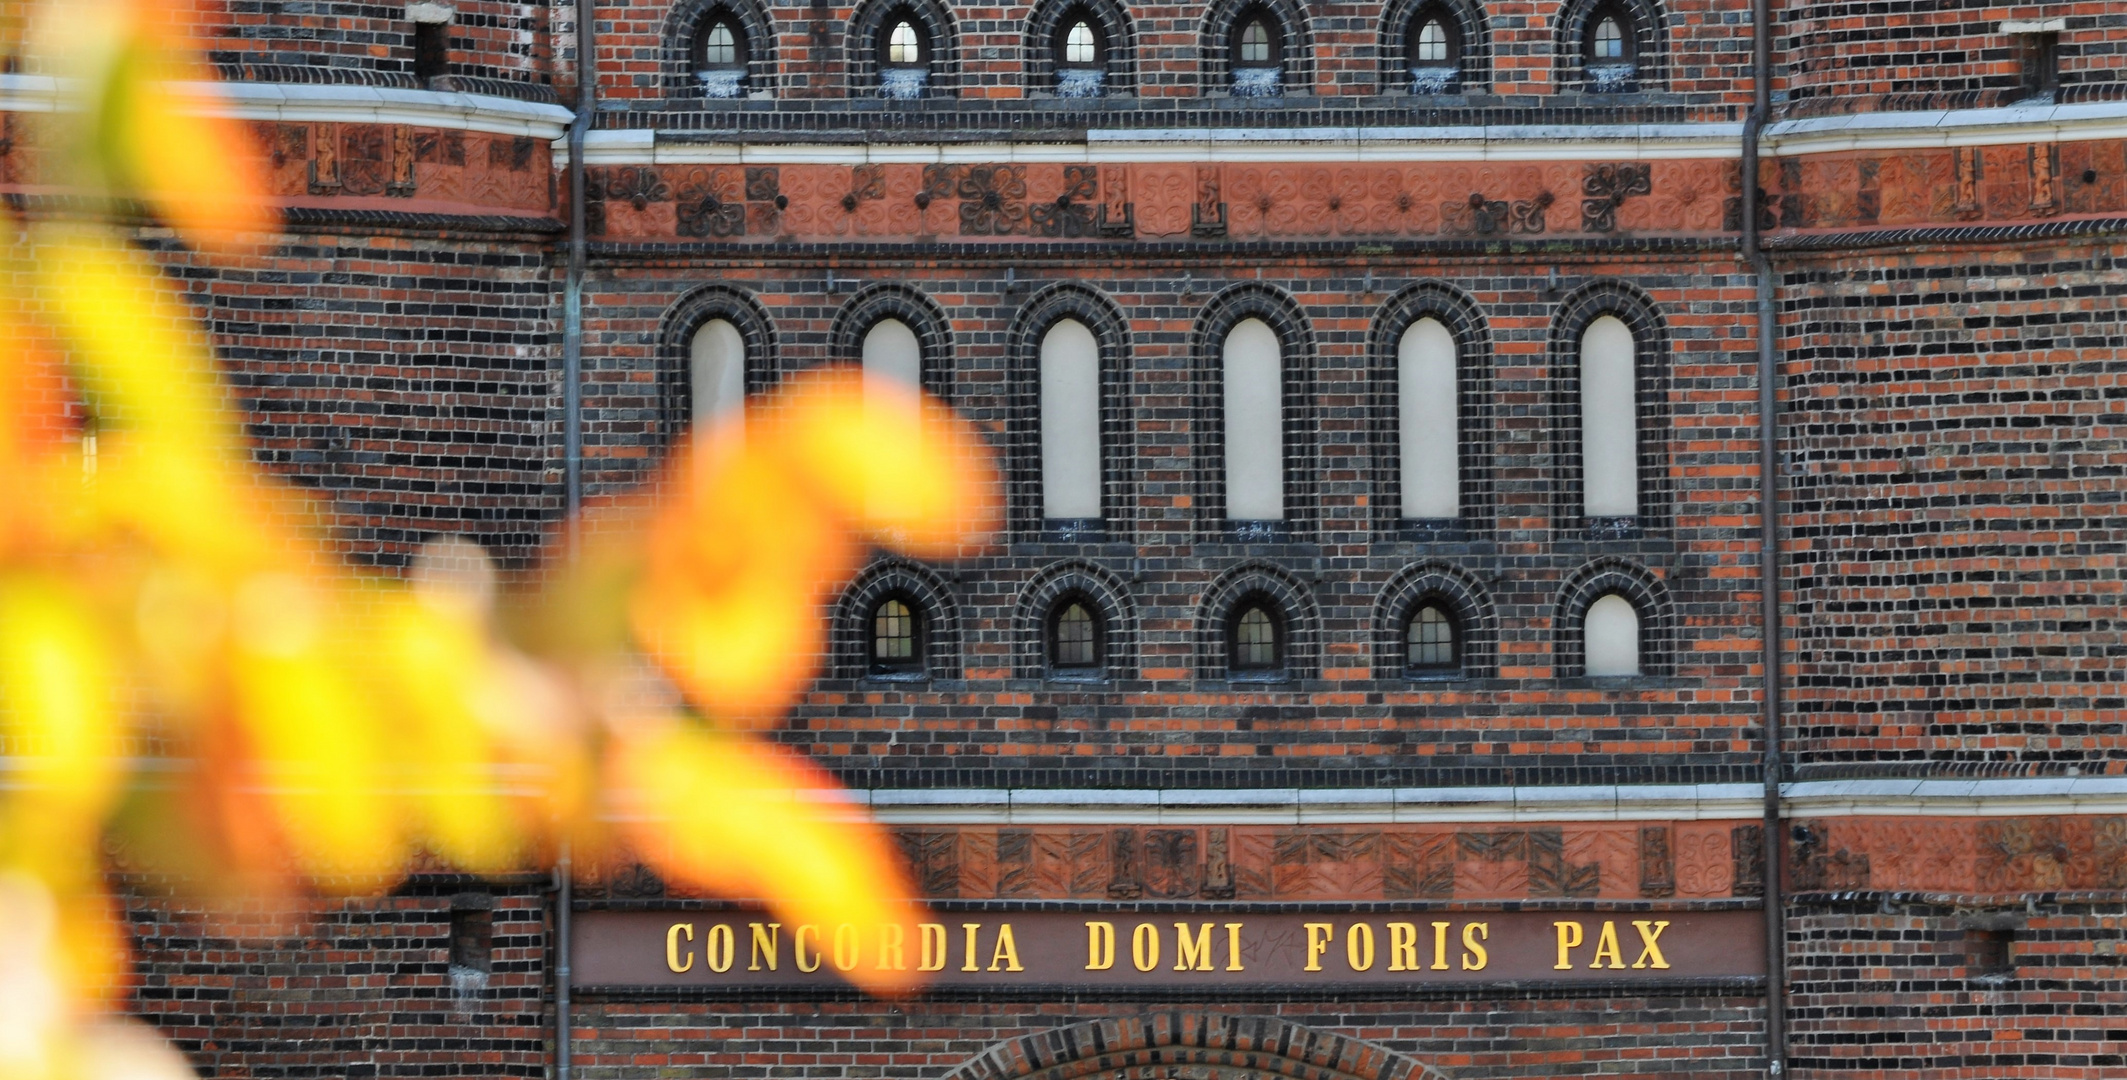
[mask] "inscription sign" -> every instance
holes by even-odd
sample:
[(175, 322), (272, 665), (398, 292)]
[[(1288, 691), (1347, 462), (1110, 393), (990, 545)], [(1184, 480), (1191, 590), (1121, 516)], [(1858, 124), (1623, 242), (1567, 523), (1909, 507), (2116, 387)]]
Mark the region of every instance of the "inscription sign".
[(1604, 983), (1763, 975), (1762, 914), (1756, 911), (1283, 912), (1267, 914), (1211, 910), (1193, 912), (1037, 911), (936, 912), (906, 925), (796, 924), (759, 911), (603, 911), (578, 915), (572, 957), (573, 985), (589, 988), (790, 989), (831, 987), (859, 968), (919, 972), (933, 988), (1201, 989), (1310, 986), (1396, 987), (1522, 981)]

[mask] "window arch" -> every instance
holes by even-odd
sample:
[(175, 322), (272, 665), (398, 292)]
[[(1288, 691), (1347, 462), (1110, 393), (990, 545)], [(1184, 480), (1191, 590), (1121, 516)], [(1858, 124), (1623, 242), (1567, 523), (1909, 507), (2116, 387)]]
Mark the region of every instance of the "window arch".
[(1589, 677), (1620, 677), (1641, 675), (1641, 618), (1638, 608), (1621, 593), (1611, 592), (1599, 596), (1587, 609), (1583, 619), (1584, 670)]
[(1429, 597), (1422, 601), (1407, 622), (1405, 636), (1405, 667), (1411, 675), (1419, 677), (1453, 675), (1461, 673), (1463, 654), (1463, 631), (1452, 607), (1439, 598)]
[(1267, 596), (1249, 596), (1236, 605), (1227, 628), (1228, 673), (1230, 678), (1267, 678), (1282, 677), (1286, 669), (1287, 635), (1283, 614)]
[(1226, 334), (1222, 345), (1223, 405), (1227, 519), (1237, 522), (1265, 522), (1285, 519), (1284, 408), (1283, 404), (1284, 348), (1277, 332), (1261, 319), (1250, 317), (1240, 320)]
[(1443, 5), (1435, 3), (1421, 7), (1410, 23), (1404, 54), (1408, 68), (1412, 92), (1418, 94), (1446, 94), (1459, 90), (1464, 48), (1462, 29), (1456, 16)]
[(1639, 517), (1641, 503), (1637, 387), (1637, 344), (1630, 328), (1616, 315), (1604, 314), (1592, 320), (1582, 332), (1580, 343), (1580, 412), (1583, 516), (1590, 519), (1627, 519)]
[(861, 349), (861, 368), (867, 380), (877, 379), (912, 388), (921, 387), (922, 349), (916, 333), (908, 324), (897, 318), (888, 317), (877, 320), (864, 334)]
[(1660, 85), (1663, 44), (1663, 16), (1657, 0), (1569, 0), (1558, 21), (1555, 42), (1560, 86), (1592, 93), (1625, 93)]
[(952, 95), (958, 88), (956, 28), (951, 9), (939, 0), (860, 0), (846, 25), (845, 38), (852, 94), (873, 94), (891, 100), (913, 100)]
[(709, 10), (698, 23), (692, 46), (692, 72), (705, 97), (734, 98), (745, 95), (751, 56), (750, 40), (745, 24), (736, 13), (727, 8), (717, 7)]
[(1459, 350), (1455, 337), (1439, 319), (1429, 315), (1413, 321), (1400, 337), (1398, 352), (1398, 414), (1401, 457), (1401, 516), (1407, 520), (1447, 520), (1461, 517), (1461, 431), (1459, 401)]
[(693, 393), (691, 408), (692, 421), (697, 427), (712, 422), (742, 423), (746, 392), (747, 352), (744, 336), (728, 318), (707, 319), (693, 334), (690, 343), (691, 384)]
[(762, 95), (774, 88), (776, 80), (775, 35), (760, 0), (674, 0), (666, 17), (664, 46), (660, 69), (667, 93), (675, 97), (731, 100)]
[(872, 606), (867, 622), (869, 631), (868, 673), (875, 677), (900, 678), (916, 677), (925, 674), (928, 642), (927, 628), (920, 603), (906, 594), (891, 593)]
[(1283, 93), (1284, 30), (1276, 14), (1266, 7), (1254, 7), (1244, 11), (1235, 22), (1227, 50), (1232, 93), (1236, 96), (1263, 97), (1279, 96)]
[(1093, 331), (1075, 318), (1058, 319), (1043, 336), (1040, 347), (1040, 404), (1037, 412), (1041, 444), (1042, 515), (1045, 520), (1088, 520), (1102, 518), (1102, 472), (1100, 347)]
[(1467, 571), (1447, 561), (1430, 561), (1410, 566), (1389, 580), (1375, 605), (1373, 666), (1378, 678), (1456, 679), (1484, 677), (1494, 672), (1498, 619), (1489, 595), (1482, 583)]
[(1100, 606), (1091, 598), (1081, 594), (1066, 595), (1053, 606), (1047, 624), (1048, 661), (1051, 674), (1058, 677), (1079, 678), (1099, 677), (1105, 673), (1107, 632)]

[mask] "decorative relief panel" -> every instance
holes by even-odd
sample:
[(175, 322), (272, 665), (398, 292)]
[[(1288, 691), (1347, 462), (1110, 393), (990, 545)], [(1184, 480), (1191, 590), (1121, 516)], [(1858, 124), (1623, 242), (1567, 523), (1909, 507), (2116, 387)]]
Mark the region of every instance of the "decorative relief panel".
[[(1765, 164), (1761, 174), (1779, 229), (1822, 230), (1940, 225), (2029, 223), (2067, 215), (2110, 215), (2127, 211), (2127, 192), (2121, 185), (2127, 170), (2127, 142), (2102, 141), (1915, 150), (1883, 155), (1831, 155), (1781, 159)], [(1656, 164), (1655, 202), (1664, 188), (1660, 163)]]

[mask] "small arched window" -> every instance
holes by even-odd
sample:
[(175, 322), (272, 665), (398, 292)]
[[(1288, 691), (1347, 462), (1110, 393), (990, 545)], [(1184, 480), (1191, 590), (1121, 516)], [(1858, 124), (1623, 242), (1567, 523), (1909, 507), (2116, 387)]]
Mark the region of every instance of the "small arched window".
[(1234, 522), (1266, 522), (1284, 519), (1284, 472), (1282, 378), (1282, 344), (1276, 332), (1259, 318), (1244, 319), (1227, 334), (1223, 347), (1223, 390), (1227, 517)]
[(1075, 597), (1064, 600), (1056, 606), (1049, 629), (1051, 669), (1058, 674), (1084, 676), (1096, 674), (1101, 670), (1104, 656), (1103, 627), (1095, 608), (1083, 598)]
[(1236, 677), (1264, 677), (1282, 673), (1285, 666), (1283, 625), (1268, 603), (1253, 600), (1240, 606), (1229, 628), (1229, 670)]
[(1236, 23), (1229, 49), (1233, 93), (1237, 96), (1278, 96), (1282, 90), (1283, 40), (1282, 29), (1270, 11), (1258, 8), (1243, 13)]
[(1062, 97), (1100, 97), (1104, 90), (1107, 61), (1107, 42), (1099, 23), (1085, 9), (1075, 9), (1062, 20), (1054, 46), (1054, 58), (1057, 75), (1057, 94)]
[(698, 431), (710, 423), (742, 423), (745, 392), (746, 349), (744, 339), (733, 323), (724, 319), (711, 319), (696, 330), (691, 341), (692, 419)]
[(716, 8), (704, 19), (694, 41), (694, 73), (706, 96), (723, 98), (738, 97), (744, 93), (749, 60), (749, 43), (742, 24), (728, 11)]
[(1459, 25), (1451, 15), (1437, 5), (1423, 7), (1413, 21), (1407, 52), (1413, 94), (1438, 94), (1454, 92), (1459, 81), (1462, 46)]
[(1640, 672), (1640, 616), (1633, 604), (1622, 595), (1611, 593), (1600, 597), (1588, 608), (1583, 621), (1585, 668), (1587, 675), (1594, 677), (1637, 676)]
[(1436, 318), (1419, 318), (1404, 333), (1399, 344), (1398, 410), (1401, 448), (1402, 517), (1407, 520), (1450, 520), (1461, 515), (1456, 341), (1450, 331)]
[(1438, 602), (1427, 602), (1414, 613), (1407, 628), (1407, 665), (1413, 675), (1434, 676), (1453, 673), (1459, 670), (1461, 662), (1459, 627), (1448, 609)]
[(1639, 457), (1636, 406), (1636, 341), (1624, 321), (1606, 314), (1593, 320), (1581, 336), (1580, 395), (1582, 437), (1582, 478), (1585, 518), (1631, 518), (1639, 515)]
[(1045, 334), (1040, 347), (1040, 405), (1037, 416), (1041, 434), (1043, 518), (1053, 521), (1088, 520), (1102, 518), (1102, 464), (1100, 422), (1099, 346), (1091, 330), (1075, 319), (1061, 319)]
[(905, 597), (893, 596), (882, 600), (872, 611), (869, 659), (870, 672), (875, 676), (902, 677), (920, 675), (924, 668), (924, 625), (918, 609)]
[(1607, 4), (1593, 11), (1587, 23), (1582, 49), (1586, 83), (1590, 90), (1596, 92), (1618, 92), (1632, 89), (1637, 70), (1636, 45), (1633, 22), (1628, 12), (1614, 4)]
[(903, 100), (920, 98), (927, 88), (930, 74), (931, 45), (922, 26), (910, 13), (903, 11), (891, 15), (884, 21), (878, 49), (881, 90), (883, 96)]

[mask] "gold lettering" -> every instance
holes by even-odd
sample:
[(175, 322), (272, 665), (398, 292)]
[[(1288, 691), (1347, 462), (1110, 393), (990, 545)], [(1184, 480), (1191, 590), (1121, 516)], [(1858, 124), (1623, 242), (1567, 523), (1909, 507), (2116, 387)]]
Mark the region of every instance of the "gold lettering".
[(1420, 970), (1417, 952), (1417, 929), (1414, 923), (1393, 922), (1388, 924), (1389, 938), (1389, 971), (1396, 972)]
[(806, 949), (806, 936), (808, 932), (818, 936), (818, 927), (810, 924), (798, 926), (794, 936), (794, 960), (799, 971), (809, 973), (817, 971), (821, 965), (821, 959), (817, 954), (813, 955), (808, 966), (808, 957)]
[(944, 924), (925, 923), (919, 925), (919, 971), (932, 972), (943, 970), (947, 962), (947, 932)]
[(1321, 971), (1320, 957), (1325, 953), (1333, 937), (1333, 925), (1328, 923), (1305, 923), (1304, 927), (1307, 934), (1307, 958), (1304, 970), (1310, 972)]
[[(1007, 922), (1000, 925), (998, 939), (988, 969), (991, 973), (1001, 970), (1012, 972), (1020, 972), (1024, 970), (1019, 961), (1016, 950), (1016, 943), (1011, 924)], [(1000, 969), (999, 962), (1003, 962), (1006, 966)]]
[(1241, 940), (1242, 923), (1227, 923), (1226, 927), (1228, 940), (1228, 962), (1225, 970), (1232, 972), (1243, 971)]
[(1553, 970), (1570, 970), (1572, 965), (1569, 956), (1569, 950), (1582, 944), (1584, 937), (1584, 930), (1582, 924), (1576, 921), (1555, 921), (1554, 926), (1557, 942), (1557, 955)]
[(1174, 924), (1177, 931), (1178, 956), (1174, 971), (1212, 971), (1211, 954), (1211, 933), (1214, 923), (1201, 923), (1194, 939), (1190, 935), (1188, 922), (1178, 922)]
[(840, 924), (836, 929), (833, 942), (833, 958), (836, 968), (841, 971), (851, 971), (857, 964), (859, 959), (860, 945), (857, 929), (851, 924)]
[[(1616, 933), (1615, 922), (1606, 920), (1602, 926), (1591, 962), (1588, 966), (1592, 968), (1605, 967), (1622, 970), (1625, 966), (1622, 960), (1620, 944)], [(1609, 962), (1604, 964), (1605, 956)]]
[(1112, 969), (1114, 962), (1115, 936), (1113, 923), (1101, 921), (1087, 921), (1086, 925), (1088, 932), (1088, 957), (1085, 971), (1102, 971)]
[(735, 933), (729, 924), (717, 924), (708, 929), (705, 948), (709, 970), (718, 973), (728, 972), (734, 962), (735, 946)]
[(1447, 959), (1448, 945), (1448, 932), (1451, 926), (1451, 922), (1439, 921), (1431, 924), (1434, 933), (1432, 970), (1448, 970), (1450, 966)]
[(1158, 930), (1154, 924), (1141, 923), (1134, 929), (1132, 939), (1132, 954), (1133, 964), (1139, 972), (1151, 972), (1159, 964), (1160, 948)]
[(1461, 969), (1471, 971), (1484, 970), (1488, 963), (1488, 953), (1482, 942), (1489, 939), (1489, 927), (1487, 923), (1470, 923), (1465, 925), (1461, 936), (1464, 952), (1461, 958)]
[(963, 972), (975, 972), (979, 970), (977, 955), (977, 935), (980, 924), (972, 923), (962, 923), (965, 942)]
[(1347, 929), (1346, 946), (1348, 965), (1355, 971), (1365, 971), (1370, 969), (1375, 959), (1375, 937), (1370, 925), (1359, 921)]
[(878, 949), (878, 970), (903, 971), (907, 970), (905, 955), (905, 927), (898, 923), (880, 924), (880, 937)]
[(1643, 951), (1631, 966), (1636, 969), (1651, 967), (1655, 969), (1665, 970), (1671, 967), (1657, 945), (1662, 932), (1670, 923), (1666, 920), (1654, 921), (1636, 920), (1632, 923), (1637, 930), (1642, 943)]
[[(668, 930), (666, 948), (668, 967), (673, 973), (683, 973), (691, 970), (694, 962), (691, 945), (695, 935), (694, 925), (690, 923), (675, 923)], [(689, 943), (686, 953), (684, 966), (682, 965), (680, 939), (682, 932)]]
[(780, 923), (764, 924), (756, 923), (750, 924), (752, 953), (748, 971), (762, 971), (761, 964), (764, 947), (767, 963), (767, 971), (777, 971)]

